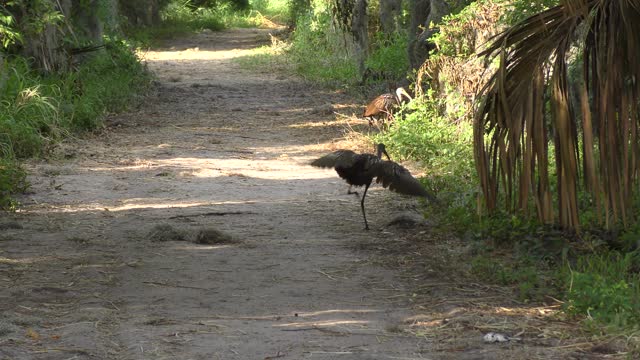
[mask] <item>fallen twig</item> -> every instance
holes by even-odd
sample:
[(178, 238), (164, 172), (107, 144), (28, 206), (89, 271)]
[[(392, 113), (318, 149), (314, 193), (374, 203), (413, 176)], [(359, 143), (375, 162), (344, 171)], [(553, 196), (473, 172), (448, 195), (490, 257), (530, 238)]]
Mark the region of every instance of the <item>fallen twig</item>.
[(327, 273), (320, 270), (317, 270), (315, 271), (327, 277), (332, 280), (337, 281), (338, 279), (334, 277), (329, 274), (327, 274)]

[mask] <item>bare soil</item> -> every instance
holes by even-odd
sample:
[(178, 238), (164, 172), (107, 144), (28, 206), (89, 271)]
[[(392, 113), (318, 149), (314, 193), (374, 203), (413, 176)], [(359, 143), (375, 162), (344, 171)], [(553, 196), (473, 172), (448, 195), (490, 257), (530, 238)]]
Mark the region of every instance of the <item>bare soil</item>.
[[(565, 337), (563, 321), (550, 319), (551, 308), (527, 306), (511, 299), (512, 294), (504, 289), (466, 282), (450, 266), (466, 251), (462, 241), (434, 235), (429, 222), (409, 230), (385, 225), (395, 216), (425, 205), (374, 186), (366, 199), (371, 231), (364, 231), (359, 203), (333, 171), (311, 168), (309, 160), (341, 147), (360, 148), (344, 137), (346, 128), (366, 129), (366, 121), (338, 116), (333, 112), (358, 113), (361, 105), (342, 93), (318, 88), (286, 74), (242, 69), (234, 59), (250, 54), (252, 48), (269, 43), (269, 29), (236, 29), (179, 39), (144, 55), (150, 69), (157, 75), (156, 91), (135, 111), (109, 117), (106, 131), (62, 144), (49, 159), (29, 163), (31, 192), (23, 197), (21, 211), (0, 218), (0, 359), (480, 359), (595, 358), (599, 355), (580, 351), (584, 339)], [(488, 331), (520, 332), (521, 341), (486, 345), (481, 338)]]

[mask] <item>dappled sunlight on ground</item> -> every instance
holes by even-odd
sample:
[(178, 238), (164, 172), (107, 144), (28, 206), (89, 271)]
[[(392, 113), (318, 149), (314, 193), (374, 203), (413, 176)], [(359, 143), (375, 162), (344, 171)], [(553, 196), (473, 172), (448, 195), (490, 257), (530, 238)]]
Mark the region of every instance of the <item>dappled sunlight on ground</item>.
[(174, 51), (146, 52), (144, 55), (144, 60), (149, 62), (162, 61), (171, 61), (192, 60), (221, 60), (230, 59), (251, 54), (252, 50), (235, 50), (231, 52), (227, 51), (213, 51), (199, 50), (193, 49), (188, 49), (180, 51)]
[(19, 265), (26, 265), (33, 264), (38, 262), (55, 260), (55, 258), (51, 257), (34, 257), (18, 258), (0, 257), (0, 264)]
[(274, 325), (274, 327), (281, 327), (285, 328), (292, 327), (319, 326), (329, 326), (352, 325), (361, 325), (368, 324), (368, 321), (348, 320), (322, 320), (320, 321), (294, 322), (284, 324)]
[(220, 250), (228, 248), (234, 245), (202, 245), (198, 244), (200, 245), (184, 245), (174, 246), (173, 249), (181, 251), (191, 251), (204, 252), (214, 250)]

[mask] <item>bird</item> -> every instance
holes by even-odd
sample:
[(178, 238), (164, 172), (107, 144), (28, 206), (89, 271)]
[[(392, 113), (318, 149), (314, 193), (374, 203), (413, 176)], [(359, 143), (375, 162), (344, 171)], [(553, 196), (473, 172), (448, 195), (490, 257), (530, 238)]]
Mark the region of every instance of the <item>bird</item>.
[(387, 119), (390, 122), (393, 118), (392, 112), (401, 104), (403, 96), (408, 98), (411, 102), (411, 97), (403, 87), (398, 87), (395, 92), (396, 93), (391, 92), (380, 95), (368, 103), (363, 113), (363, 118), (368, 118), (369, 126), (372, 127), (374, 116), (378, 121), (383, 117)]
[[(323, 168), (334, 168), (339, 176), (345, 180), (350, 186), (349, 193), (352, 186), (365, 186), (361, 201), (361, 210), (363, 215), (365, 226), (365, 230), (369, 230), (364, 204), (367, 192), (375, 177), (377, 183), (381, 183), (383, 187), (402, 194), (424, 197), (433, 202), (437, 202), (437, 198), (428, 192), (417, 179), (413, 177), (407, 169), (391, 160), (387, 152), (384, 144), (380, 143), (376, 145), (376, 154), (365, 153), (363, 154), (358, 154), (350, 150), (338, 150), (323, 156), (311, 162), (310, 165)], [(382, 154), (386, 155), (388, 160), (382, 160)]]

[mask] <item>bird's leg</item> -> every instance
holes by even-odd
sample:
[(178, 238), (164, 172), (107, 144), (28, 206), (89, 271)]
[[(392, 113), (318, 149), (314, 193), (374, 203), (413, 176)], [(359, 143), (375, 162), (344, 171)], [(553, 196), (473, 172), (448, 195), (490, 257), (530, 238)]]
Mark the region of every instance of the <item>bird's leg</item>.
[(364, 204), (365, 199), (368, 188), (370, 185), (370, 183), (369, 183), (367, 184), (366, 184), (364, 192), (362, 197), (361, 204), (361, 208), (365, 224), (365, 230), (369, 230), (368, 223), (366, 217), (365, 209)]
[(388, 112), (387, 115), (387, 122), (385, 124), (385, 130), (388, 130), (392, 121), (395, 121), (395, 119), (392, 113), (393, 112)]
[(380, 124), (383, 123), (383, 119), (382, 121), (380, 116), (379, 114), (376, 118), (376, 124), (375, 122), (376, 127), (378, 130), (379, 133), (381, 131)]
[(351, 190), (353, 186), (354, 185), (350, 185), (347, 193), (350, 194), (354, 194), (358, 196), (360, 194), (356, 191), (353, 191)]

